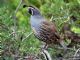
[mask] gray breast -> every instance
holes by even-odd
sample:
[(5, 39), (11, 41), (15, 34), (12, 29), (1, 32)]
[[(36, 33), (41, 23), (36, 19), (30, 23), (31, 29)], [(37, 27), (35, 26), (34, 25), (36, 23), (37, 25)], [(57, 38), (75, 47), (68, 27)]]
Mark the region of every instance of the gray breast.
[(41, 16), (37, 16), (39, 15), (35, 16), (31, 16), (30, 23), (31, 23), (31, 27), (36, 29), (36, 31), (39, 31), (40, 29), (41, 24), (44, 20), (45, 19)]

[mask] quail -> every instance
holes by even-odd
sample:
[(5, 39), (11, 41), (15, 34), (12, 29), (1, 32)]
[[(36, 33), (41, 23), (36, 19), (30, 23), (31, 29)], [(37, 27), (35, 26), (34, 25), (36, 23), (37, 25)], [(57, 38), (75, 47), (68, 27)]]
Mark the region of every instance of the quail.
[(36, 7), (30, 6), (28, 7), (28, 11), (31, 15), (30, 19), (31, 27), (34, 33), (34, 34), (39, 40), (44, 42), (49, 45), (50, 44), (60, 44), (66, 51), (67, 48), (63, 41), (63, 40), (58, 33), (56, 28), (55, 24), (50, 21), (49, 21), (44, 17), (42, 16), (40, 12)]
[(70, 19), (70, 21), (64, 22), (62, 29), (62, 32), (64, 36), (64, 39), (70, 39), (71, 41), (71, 43), (66, 47), (70, 47), (69, 46), (71, 47), (75, 45), (73, 44), (80, 43), (80, 38), (79, 34), (76, 33), (71, 30), (71, 24), (72, 20), (73, 22), (77, 20), (74, 16), (71, 16)]

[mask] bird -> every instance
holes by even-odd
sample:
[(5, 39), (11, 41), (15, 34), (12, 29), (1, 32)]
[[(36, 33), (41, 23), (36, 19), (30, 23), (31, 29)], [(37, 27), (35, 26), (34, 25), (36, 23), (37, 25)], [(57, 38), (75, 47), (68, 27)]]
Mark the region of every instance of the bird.
[(31, 14), (30, 18), (30, 22), (32, 30), (33, 30), (34, 34), (39, 40), (44, 42), (48, 45), (53, 44), (60, 44), (64, 49), (65, 51), (67, 48), (67, 47), (64, 43), (64, 41), (61, 37), (57, 31), (56, 25), (52, 22), (48, 20), (44, 17), (43, 17), (38, 8), (32, 6), (28, 6), (28, 10), (29, 14)]
[(71, 30), (71, 26), (72, 28), (71, 23), (72, 21), (74, 23), (77, 19), (73, 16), (71, 16), (69, 21), (65, 22), (64, 23), (62, 27), (62, 30), (61, 30), (64, 36), (64, 39), (68, 39), (72, 41), (71, 42), (67, 47), (72, 46), (74, 46), (74, 42), (76, 45), (76, 43), (80, 43), (80, 38), (79, 34), (76, 33)]
[(72, 39), (70, 40), (73, 42), (80, 42), (80, 36), (76, 33), (72, 31), (71, 32), (71, 28), (70, 24), (68, 24), (67, 22), (63, 24), (65, 25), (62, 27), (63, 35), (64, 33), (64, 38)]

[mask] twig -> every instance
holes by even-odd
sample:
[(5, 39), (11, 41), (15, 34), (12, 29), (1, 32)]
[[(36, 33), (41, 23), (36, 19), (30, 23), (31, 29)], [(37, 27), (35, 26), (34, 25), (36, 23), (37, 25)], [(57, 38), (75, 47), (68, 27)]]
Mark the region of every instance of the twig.
[[(74, 58), (78, 55), (77, 54), (80, 50), (80, 48), (78, 49), (77, 49), (74, 55), (74, 56), (73, 60), (77, 58)], [(80, 59), (79, 57), (78, 59)]]
[(69, 17), (63, 17), (53, 18), (53, 16), (51, 16), (50, 21), (55, 20), (67, 18)]
[(33, 32), (32, 32), (23, 39), (21, 40), (23, 41), (33, 34)]
[(22, 0), (20, 0), (20, 2), (15, 11), (15, 15), (17, 13), (22, 3)]
[(54, 20), (53, 19), (53, 16), (51, 16), (50, 21)]
[(42, 49), (41, 54), (43, 54), (43, 55), (45, 59), (46, 60), (52, 60), (52, 59), (48, 51), (44, 49)]
[(13, 17), (14, 21), (13, 24), (14, 22), (14, 28), (13, 32), (15, 33), (14, 36), (15, 39), (17, 36), (17, 31), (16, 33), (17, 29), (17, 28), (16, 24), (17, 26), (16, 14), (18, 11), (22, 3), (22, 0), (20, 0), (20, 2), (17, 7), (14, 13), (14, 17), (13, 15), (14, 19)]
[[(15, 34), (15, 32), (11, 32), (7, 37), (11, 37), (10, 36)], [(21, 31), (17, 31), (17, 33), (21, 33)]]
[[(16, 14), (18, 11), (22, 3), (22, 0), (20, 0), (20, 1), (15, 11), (14, 12), (13, 18), (14, 22), (13, 20), (14, 26), (13, 32), (15, 32), (13, 34), (14, 40), (18, 40), (19, 36), (18, 38), (17, 29), (17, 23)], [(18, 56), (19, 54), (19, 50), (18, 52), (19, 47), (15, 50), (17, 54)]]
[(78, 52), (79, 52), (80, 48), (78, 49), (77, 49), (74, 55), (74, 58)]
[(56, 18), (53, 18), (53, 20), (62, 19), (67, 18), (69, 17), (60, 17)]

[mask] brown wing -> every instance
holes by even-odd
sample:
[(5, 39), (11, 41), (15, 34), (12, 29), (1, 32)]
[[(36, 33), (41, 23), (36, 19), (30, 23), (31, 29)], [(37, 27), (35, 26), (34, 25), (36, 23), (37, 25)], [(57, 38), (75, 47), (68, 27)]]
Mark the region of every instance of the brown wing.
[(56, 43), (57, 41), (58, 39), (59, 41), (60, 37), (57, 33), (55, 25), (51, 22), (47, 21), (43, 21), (40, 28), (40, 34), (39, 38), (43, 41), (49, 44), (52, 43)]
[(48, 44), (60, 44), (64, 49), (65, 51), (67, 48), (59, 34), (57, 32), (56, 27), (52, 22), (44, 21), (43, 21), (40, 27), (40, 31), (39, 34), (35, 35), (38, 39), (43, 41), (44, 42)]

